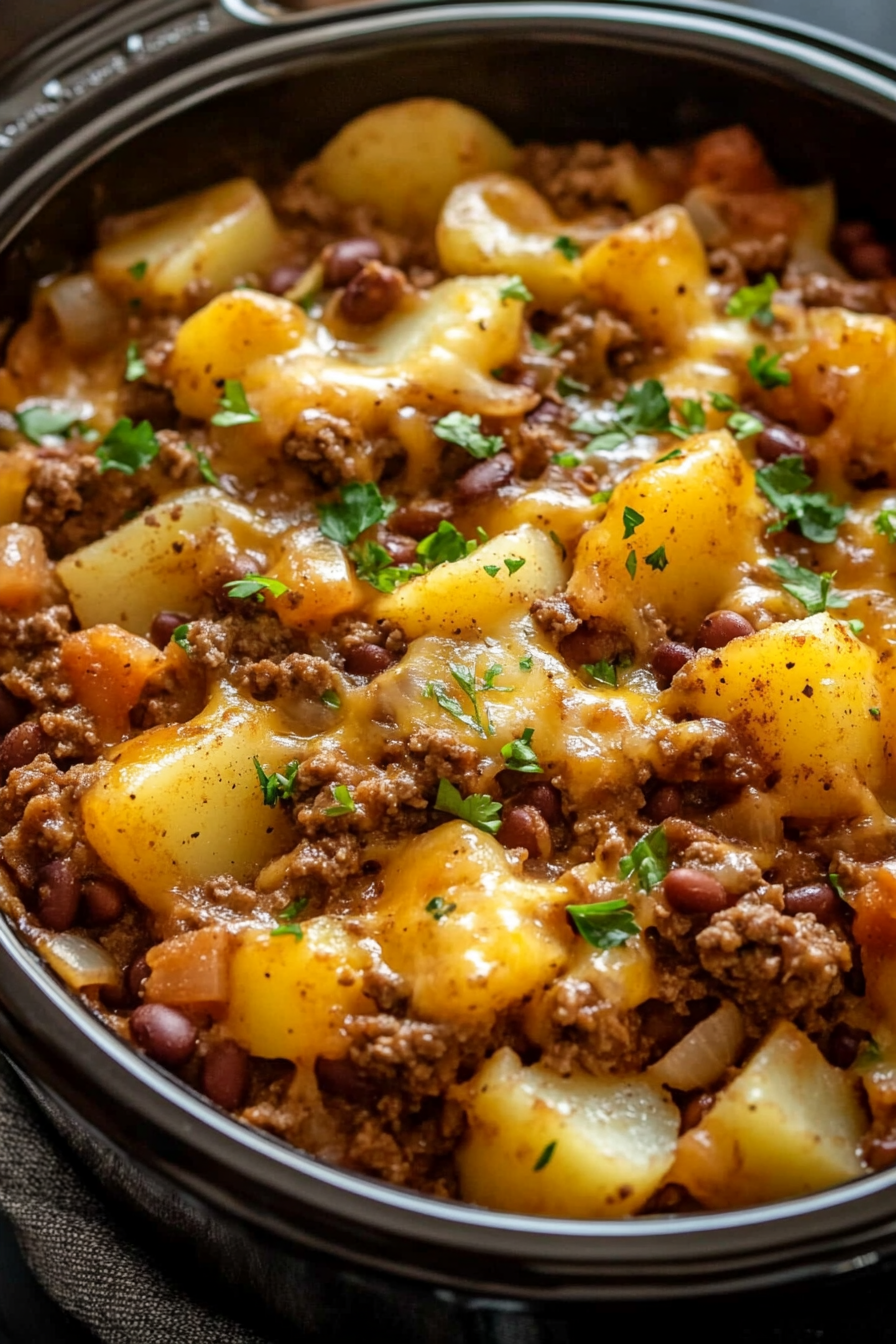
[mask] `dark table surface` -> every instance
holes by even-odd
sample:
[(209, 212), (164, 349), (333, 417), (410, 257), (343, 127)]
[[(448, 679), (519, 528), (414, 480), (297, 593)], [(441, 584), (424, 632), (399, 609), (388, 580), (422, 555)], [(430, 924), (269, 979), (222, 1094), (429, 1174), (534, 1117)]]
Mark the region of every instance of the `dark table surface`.
[[(714, 1319), (713, 1334), (721, 1325), (725, 1344), (847, 1344), (860, 1330), (864, 1344), (896, 1344), (896, 1273), (883, 1271), (798, 1293), (777, 1302), (764, 1299), (739, 1303), (737, 1310), (702, 1307), (699, 1314), (704, 1323)], [(63, 1316), (44, 1295), (27, 1270), (10, 1228), (0, 1219), (0, 1344), (88, 1344), (89, 1334)], [(739, 0), (743, 8), (771, 12), (829, 28), (877, 49), (896, 52), (896, 0), (771, 0), (761, 3)], [(0, 0), (0, 59), (89, 6), (88, 0)], [(639, 1312), (645, 1331), (667, 1327), (677, 1316), (684, 1330), (691, 1312), (682, 1304), (653, 1311), (649, 1320)], [(626, 1318), (615, 1311), (604, 1314), (605, 1324), (617, 1330)], [(629, 1317), (628, 1328), (637, 1323)]]

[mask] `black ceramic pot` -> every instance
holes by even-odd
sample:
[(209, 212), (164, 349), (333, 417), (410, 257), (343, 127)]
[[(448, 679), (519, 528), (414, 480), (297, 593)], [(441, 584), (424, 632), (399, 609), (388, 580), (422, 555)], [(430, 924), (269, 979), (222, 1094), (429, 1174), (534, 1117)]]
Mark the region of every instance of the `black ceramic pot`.
[[(452, 96), (478, 107), (517, 139), (631, 138), (665, 143), (738, 120), (751, 124), (791, 180), (835, 179), (848, 212), (896, 221), (890, 166), (896, 159), (896, 65), (807, 29), (720, 6), (548, 2), (383, 5), (300, 15), (244, 0), (135, 0), (99, 8), (7, 70), (0, 95), (0, 316), (22, 312), (33, 278), (88, 247), (97, 215), (147, 204), (244, 169), (266, 178), (310, 155), (348, 118), (377, 103), (420, 94)], [(107, 1032), (0, 920), (0, 1043), (81, 1154), (113, 1189), (177, 1232), (191, 1254), (252, 1300), (277, 1301), (283, 1318), (305, 1325), (322, 1320), (338, 1277), (341, 1303), (371, 1304), (386, 1290), (404, 1294), (392, 1320), (392, 1339), (414, 1338), (419, 1304), (429, 1303), (428, 1339), (459, 1339), (455, 1313), (475, 1300), (549, 1302), (716, 1292), (838, 1272), (868, 1263), (896, 1246), (896, 1171), (807, 1198), (742, 1212), (598, 1223), (537, 1220), (436, 1201), (319, 1163), (266, 1135), (236, 1123)]]

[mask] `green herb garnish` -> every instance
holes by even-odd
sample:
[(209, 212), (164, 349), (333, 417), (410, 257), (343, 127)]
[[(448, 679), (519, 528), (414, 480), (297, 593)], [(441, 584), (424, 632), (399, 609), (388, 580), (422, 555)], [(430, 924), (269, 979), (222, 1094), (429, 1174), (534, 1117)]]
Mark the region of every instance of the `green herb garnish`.
[(296, 921), (298, 917), (306, 909), (310, 899), (306, 897), (295, 900), (276, 916), (278, 927), (271, 931), (271, 937), (278, 936), (290, 935), (301, 941), (303, 937), (303, 929)]
[(210, 424), (221, 427), (229, 427), (258, 422), (261, 416), (249, 404), (242, 383), (238, 380), (226, 379), (224, 389), (219, 401), (220, 410), (211, 419)]
[(684, 399), (681, 403), (678, 412), (681, 418), (682, 424), (670, 423), (670, 431), (680, 438), (686, 438), (703, 431), (706, 427), (706, 415), (702, 406), (698, 401), (691, 399)]
[(224, 590), (228, 597), (235, 600), (241, 600), (253, 598), (259, 602), (264, 602), (266, 592), (276, 598), (282, 596), (289, 591), (288, 586), (278, 579), (264, 575), (250, 574), (241, 579), (228, 582), (224, 586)]
[(437, 810), (444, 811), (467, 821), (478, 829), (490, 834), (496, 834), (500, 828), (502, 803), (494, 801), (488, 794), (472, 794), (464, 799), (457, 788), (446, 779), (442, 778), (439, 782), (437, 797), (433, 807)]
[(841, 899), (845, 899), (845, 895), (840, 877), (836, 872), (828, 871), (827, 878), (829, 883), (836, 893)]
[(732, 432), (735, 438), (740, 441), (764, 431), (765, 425), (757, 416), (745, 411), (737, 411), (728, 418), (727, 426)]
[(581, 254), (582, 249), (578, 243), (567, 235), (560, 235), (554, 240), (553, 247), (561, 253), (565, 259), (571, 261), (577, 259)]
[(337, 692), (332, 689), (328, 689), (321, 694), (320, 699), (329, 709), (338, 710), (341, 706), (341, 699)]
[(548, 1165), (553, 1155), (557, 1145), (557, 1141), (555, 1140), (547, 1144), (541, 1153), (533, 1167), (533, 1171), (538, 1172)]
[(339, 487), (339, 502), (318, 505), (319, 529), (323, 535), (345, 546), (355, 542), (360, 534), (370, 527), (386, 520), (396, 508), (395, 500), (384, 498), (375, 483), (351, 481)]
[(258, 758), (254, 756), (253, 761), (262, 791), (265, 806), (276, 807), (277, 803), (291, 799), (294, 793), (298, 768), (298, 761), (292, 761), (287, 765), (285, 774), (277, 772), (266, 773)]
[(780, 354), (768, 354), (765, 344), (755, 346), (747, 362), (748, 371), (756, 382), (764, 389), (770, 390), (776, 387), (790, 385), (793, 379), (790, 372), (779, 367)]
[(141, 281), (145, 277), (148, 267), (148, 260), (139, 260), (127, 268), (128, 272), (134, 280)]
[(338, 817), (355, 812), (356, 807), (347, 785), (340, 784), (330, 786), (334, 801), (334, 805), (324, 809), (324, 815), (331, 817)]
[(741, 287), (729, 300), (725, 310), (727, 315), (754, 321), (760, 326), (767, 327), (772, 325), (774, 317), (771, 307), (771, 301), (778, 288), (778, 283), (773, 274), (767, 273), (762, 282), (754, 286)]
[(636, 843), (630, 853), (621, 860), (619, 871), (622, 878), (636, 876), (641, 889), (648, 892), (664, 878), (669, 871), (668, 846), (664, 828), (660, 825)]
[(580, 935), (592, 946), (602, 950), (606, 950), (623, 944), (639, 933), (640, 929), (626, 900), (621, 898), (589, 904), (572, 905), (565, 907)]
[(352, 546), (349, 551), (350, 556), (355, 563), (358, 578), (369, 583), (380, 592), (391, 593), (398, 587), (425, 572), (423, 565), (418, 563), (408, 566), (396, 565), (393, 558), (385, 548), (376, 542), (369, 541), (359, 545)]
[(468, 714), (457, 700), (449, 694), (447, 686), (441, 682), (428, 682), (423, 693), (424, 698), (436, 700), (440, 707), (481, 736), (486, 737), (494, 735), (494, 728), (491, 722), (487, 706), (483, 715), (479, 700), (480, 695), (488, 691), (507, 693), (512, 691), (513, 687), (499, 687), (494, 684), (496, 679), (503, 671), (503, 667), (497, 663), (490, 666), (482, 679), (478, 679), (474, 669), (459, 664), (449, 663), (449, 670), (454, 681), (470, 702), (472, 713)]
[(100, 463), (100, 471), (117, 470), (127, 475), (132, 475), (152, 462), (158, 455), (159, 443), (149, 421), (145, 420), (135, 427), (129, 418), (125, 417), (117, 421), (95, 452)]
[(444, 441), (460, 446), (476, 459), (481, 460), (493, 457), (505, 447), (504, 439), (499, 435), (487, 435), (480, 432), (481, 418), (479, 414), (467, 415), (458, 411), (454, 411), (441, 418), (433, 427), (435, 435)]
[(601, 660), (595, 663), (583, 664), (582, 669), (594, 680), (604, 684), (616, 687), (618, 683), (617, 666), (609, 660)]
[(755, 474), (758, 488), (782, 514), (782, 518), (769, 527), (768, 532), (778, 532), (790, 523), (795, 522), (803, 536), (812, 541), (823, 544), (832, 542), (836, 539), (837, 529), (846, 517), (846, 506), (834, 504), (831, 494), (811, 491), (812, 481), (806, 472), (802, 458), (796, 455), (783, 457), (773, 464), (758, 469)]
[(551, 341), (540, 333), (536, 331), (530, 331), (529, 336), (531, 344), (536, 351), (540, 352), (552, 357), (558, 353), (561, 348), (561, 343)]
[(189, 623), (183, 623), (174, 629), (171, 635), (171, 641), (183, 650), (188, 656), (192, 654), (193, 649), (188, 639)]
[(879, 512), (874, 521), (874, 528), (877, 533), (885, 537), (888, 542), (892, 543), (896, 543), (896, 510), (883, 509)]
[(45, 406), (35, 405), (14, 413), (14, 419), (19, 430), (29, 441), (40, 446), (46, 437), (67, 437), (73, 429), (80, 425), (79, 415), (70, 411), (55, 411)]
[(444, 918), (456, 910), (457, 906), (455, 902), (448, 903), (442, 896), (435, 896), (425, 906), (426, 912), (431, 914), (437, 922)]
[(565, 398), (575, 394), (586, 394), (589, 390), (588, 385), (564, 373), (557, 378), (556, 385), (557, 392), (560, 396)]
[(127, 348), (126, 359), (125, 380), (129, 382), (136, 381), (144, 377), (147, 371), (146, 366), (141, 356), (136, 342), (130, 342)]
[(802, 567), (784, 557), (780, 557), (771, 562), (770, 569), (781, 579), (783, 588), (792, 596), (802, 603), (810, 615), (818, 614), (828, 609), (842, 608), (848, 605), (850, 599), (833, 589), (834, 573), (825, 572), (820, 574)]
[(543, 773), (535, 751), (531, 746), (531, 741), (535, 730), (531, 727), (525, 729), (519, 738), (507, 743), (501, 749), (501, 754), (504, 759), (507, 768), (522, 773)]
[(499, 297), (503, 300), (514, 299), (525, 303), (531, 301), (534, 297), (519, 275), (515, 275), (499, 289)]
[(662, 572), (667, 566), (669, 562), (665, 550), (665, 546), (663, 544), (645, 557), (646, 563), (654, 570)]
[(528, 656), (519, 660), (519, 670), (528, 672), (532, 669), (533, 661), (531, 656)]
[(629, 553), (625, 562), (625, 567), (630, 577), (633, 579), (635, 575), (637, 566), (637, 558), (636, 554), (632, 549)]
[(623, 539), (627, 539), (631, 537), (637, 528), (645, 521), (643, 516), (631, 507), (625, 506), (623, 513), (624, 530)]
[(424, 563), (431, 567), (441, 563), (454, 562), (467, 556), (475, 550), (478, 543), (472, 540), (467, 540), (454, 524), (444, 519), (439, 522), (438, 528), (422, 540), (416, 548), (417, 554)]

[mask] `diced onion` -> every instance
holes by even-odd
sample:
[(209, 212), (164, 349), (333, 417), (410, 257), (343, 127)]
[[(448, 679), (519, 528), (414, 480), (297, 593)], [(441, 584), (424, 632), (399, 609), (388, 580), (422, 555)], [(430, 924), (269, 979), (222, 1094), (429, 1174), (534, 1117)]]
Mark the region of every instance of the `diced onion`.
[(46, 298), (58, 322), (66, 346), (72, 354), (88, 356), (100, 353), (110, 348), (123, 334), (123, 315), (117, 304), (89, 272), (62, 277), (46, 290)]
[(656, 1082), (683, 1091), (709, 1087), (735, 1061), (744, 1039), (743, 1019), (739, 1010), (732, 1002), (725, 1002), (710, 1016), (696, 1026), (661, 1059), (647, 1071)]
[(41, 954), (56, 973), (72, 988), (78, 990), (89, 986), (118, 985), (121, 980), (121, 974), (109, 953), (92, 939), (69, 933), (48, 934), (40, 943)]
[(703, 242), (709, 246), (718, 246), (724, 243), (728, 236), (728, 229), (715, 207), (706, 197), (704, 189), (698, 187), (691, 190), (684, 198), (682, 204), (688, 212), (695, 227)]

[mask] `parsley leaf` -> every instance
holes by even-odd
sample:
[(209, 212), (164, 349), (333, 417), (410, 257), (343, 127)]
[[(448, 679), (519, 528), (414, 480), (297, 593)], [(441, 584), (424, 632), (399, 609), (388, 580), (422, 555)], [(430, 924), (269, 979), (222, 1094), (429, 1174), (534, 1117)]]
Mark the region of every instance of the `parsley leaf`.
[(291, 799), (294, 793), (298, 768), (298, 761), (292, 761), (287, 765), (285, 774), (274, 772), (267, 774), (257, 757), (253, 757), (254, 766), (262, 789), (264, 806), (276, 807), (277, 803)]
[(324, 809), (324, 814), (329, 817), (339, 817), (353, 812), (357, 809), (347, 786), (343, 784), (331, 785), (334, 802), (333, 806)]
[(130, 342), (127, 348), (126, 359), (125, 380), (129, 382), (136, 381), (144, 377), (147, 371), (146, 366), (141, 356), (136, 342)]
[(557, 1141), (555, 1140), (548, 1143), (542, 1151), (535, 1163), (533, 1169), (534, 1172), (538, 1172), (548, 1165), (553, 1155), (557, 1145)]
[(278, 936), (291, 935), (300, 941), (303, 937), (303, 929), (296, 921), (298, 917), (305, 909), (310, 901), (308, 897), (295, 900), (276, 916), (278, 927), (271, 931), (271, 937)]
[(191, 444), (186, 445), (196, 458), (198, 468), (201, 478), (209, 484), (215, 486), (220, 486), (220, 480), (211, 465), (206, 453), (200, 448), (194, 448)]
[(625, 567), (631, 578), (633, 579), (635, 575), (637, 566), (637, 557), (635, 551), (631, 550), (629, 553), (625, 562)]
[(646, 562), (652, 569), (662, 572), (667, 566), (669, 562), (663, 544), (654, 551), (646, 556)]
[(879, 707), (870, 707), (869, 712), (870, 716), (876, 720), (879, 720), (881, 716), (881, 711)]
[(496, 577), (499, 572), (500, 567), (497, 565), (484, 565), (483, 568), (486, 573), (492, 578)]
[(128, 272), (134, 280), (141, 281), (145, 276), (148, 268), (148, 264), (147, 260), (139, 260), (127, 268)]
[(183, 623), (175, 628), (171, 635), (171, 642), (173, 642), (185, 652), (188, 656), (192, 654), (192, 646), (188, 639), (189, 623)]
[(845, 900), (845, 896), (840, 877), (838, 873), (829, 870), (827, 876), (828, 882), (840, 898)]
[(451, 913), (457, 908), (456, 903), (450, 902), (446, 902), (444, 898), (440, 896), (435, 896), (426, 904), (425, 909), (437, 922)]
[(884, 509), (879, 512), (874, 521), (874, 528), (877, 533), (885, 537), (888, 542), (892, 543), (896, 543), (896, 510)]
[(580, 256), (582, 250), (579, 244), (567, 235), (560, 235), (554, 240), (553, 247), (557, 250), (569, 261), (574, 260)]
[(436, 530), (420, 541), (416, 549), (418, 556), (430, 567), (447, 562), (453, 562), (466, 557), (474, 551), (478, 543), (472, 540), (467, 540), (455, 525), (442, 518)]
[(436, 810), (444, 811), (463, 819), (482, 831), (495, 835), (500, 828), (502, 804), (493, 800), (488, 794), (472, 794), (464, 799), (457, 788), (446, 779), (442, 778), (439, 782), (437, 797), (434, 806)]
[(472, 714), (467, 714), (460, 703), (448, 693), (448, 687), (442, 682), (428, 682), (423, 693), (424, 698), (436, 700), (440, 707), (483, 737), (493, 736), (494, 730), (487, 708), (483, 717), (479, 702), (479, 695), (486, 691), (505, 693), (512, 691), (513, 687), (499, 687), (494, 684), (496, 679), (503, 671), (502, 665), (494, 664), (488, 668), (483, 679), (477, 679), (475, 670), (460, 664), (449, 663), (449, 670), (453, 679), (469, 700), (472, 708)]
[(531, 656), (528, 656), (519, 660), (519, 669), (522, 671), (529, 671), (532, 669), (533, 661)]
[(598, 419), (594, 412), (587, 412), (572, 423), (571, 428), (574, 432), (595, 435), (586, 446), (586, 452), (599, 451), (611, 451), (630, 441), (638, 434), (656, 434), (670, 431), (670, 404), (661, 383), (655, 379), (648, 379), (640, 387), (630, 386), (617, 406), (615, 416), (608, 425), (604, 419)]
[(513, 299), (523, 302), (530, 302), (534, 297), (519, 275), (515, 275), (499, 289), (499, 296), (502, 300)]
[(713, 408), (721, 412), (728, 412), (737, 411), (739, 407), (738, 403), (728, 394), (714, 391), (709, 394), (711, 403)]
[(858, 637), (864, 629), (864, 622), (856, 619), (850, 619), (846, 623), (852, 634)]
[(561, 342), (553, 342), (539, 332), (532, 330), (529, 334), (530, 343), (535, 350), (550, 356), (557, 354), (561, 348)]
[(446, 442), (453, 443), (463, 448), (475, 459), (481, 460), (493, 457), (505, 447), (504, 439), (499, 435), (485, 435), (480, 431), (481, 419), (480, 414), (468, 415), (458, 411), (454, 411), (441, 418), (433, 427), (436, 436)]
[(587, 393), (589, 389), (588, 385), (564, 373), (558, 377), (556, 384), (556, 391), (560, 396), (565, 398), (576, 393)]
[(386, 520), (396, 508), (395, 500), (383, 498), (376, 483), (351, 481), (339, 487), (340, 502), (317, 505), (319, 528), (324, 536), (346, 546), (356, 541), (359, 535), (369, 527)]
[(623, 513), (624, 531), (623, 539), (627, 539), (631, 537), (637, 528), (645, 521), (644, 516), (629, 506), (625, 506)]
[(525, 728), (520, 737), (504, 745), (501, 749), (501, 754), (508, 768), (521, 773), (543, 773), (535, 751), (531, 746), (531, 741), (534, 734), (534, 728)]
[(596, 681), (615, 687), (618, 683), (617, 668), (610, 660), (601, 660), (596, 663), (590, 664), (582, 664), (582, 669)]
[(351, 547), (349, 553), (356, 566), (358, 578), (369, 583), (379, 591), (389, 593), (416, 576), (425, 572), (423, 565), (416, 563), (410, 566), (398, 566), (387, 550), (376, 542), (369, 541)]
[[(591, 505), (598, 505), (607, 504), (610, 500), (613, 493), (613, 489), (608, 489), (595, 492), (590, 498)], [(675, 450), (677, 453), (681, 450)]]
[(683, 424), (670, 423), (670, 431), (680, 438), (686, 438), (706, 429), (706, 415), (701, 402), (687, 398), (682, 401), (678, 411)]
[(735, 438), (739, 441), (760, 433), (765, 429), (765, 424), (757, 417), (746, 411), (737, 411), (728, 418), (727, 426), (734, 434)]
[(113, 469), (130, 476), (148, 465), (158, 456), (159, 444), (149, 420), (145, 420), (135, 427), (129, 417), (119, 419), (96, 450), (101, 472)]
[(239, 380), (227, 379), (219, 403), (221, 409), (211, 417), (211, 424), (220, 427), (230, 427), (260, 421), (260, 414), (250, 407), (242, 384)]
[(679, 448), (675, 448), (657, 459), (656, 460), (654, 465), (658, 465), (683, 456), (682, 450)]
[(619, 873), (622, 878), (637, 877), (638, 883), (643, 891), (648, 892), (664, 878), (669, 871), (670, 865), (668, 861), (668, 844), (663, 827), (659, 826), (635, 844), (631, 852), (620, 861)]
[(835, 505), (830, 494), (810, 491), (812, 482), (799, 455), (783, 457), (773, 464), (759, 468), (755, 474), (758, 487), (774, 506), (781, 511), (783, 517), (769, 527), (771, 533), (779, 531), (792, 522), (796, 523), (803, 536), (812, 541), (824, 544), (835, 541), (838, 526), (846, 519), (846, 505)]
[(589, 904), (571, 905), (565, 908), (580, 935), (592, 946), (602, 950), (620, 946), (639, 933), (640, 929), (626, 900), (616, 899)]
[(770, 568), (781, 580), (784, 589), (805, 606), (808, 614), (818, 614), (827, 609), (841, 608), (848, 605), (850, 599), (833, 589), (834, 573), (825, 572), (820, 574), (802, 567), (784, 557), (780, 557), (771, 562)]
[(321, 701), (329, 708), (336, 710), (341, 707), (341, 700), (337, 692), (331, 688), (323, 692), (320, 697)]
[(506, 557), (503, 562), (511, 576), (526, 564), (526, 559), (517, 557)]
[(754, 286), (741, 287), (729, 300), (725, 310), (727, 315), (748, 320), (754, 320), (758, 325), (766, 327), (773, 325), (774, 317), (771, 307), (771, 301), (779, 286), (773, 274), (767, 273), (762, 282)]
[(755, 346), (747, 362), (748, 371), (754, 379), (763, 389), (770, 390), (779, 386), (787, 386), (792, 383), (792, 377), (790, 372), (779, 367), (780, 354), (767, 354), (767, 347), (763, 344)]
[(561, 554), (561, 558), (564, 562), (567, 558), (567, 549), (557, 534), (555, 530), (549, 530), (549, 538), (559, 550)]
[(250, 574), (239, 580), (230, 581), (223, 586), (228, 598), (239, 600), (253, 598), (262, 603), (265, 599), (265, 593), (269, 592), (274, 598), (279, 597), (290, 591), (285, 583), (275, 578), (256, 574)]
[(14, 418), (19, 431), (31, 442), (40, 446), (46, 437), (65, 437), (80, 424), (78, 413), (64, 410), (53, 410), (48, 406), (34, 405), (14, 413)]

